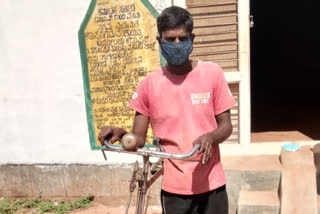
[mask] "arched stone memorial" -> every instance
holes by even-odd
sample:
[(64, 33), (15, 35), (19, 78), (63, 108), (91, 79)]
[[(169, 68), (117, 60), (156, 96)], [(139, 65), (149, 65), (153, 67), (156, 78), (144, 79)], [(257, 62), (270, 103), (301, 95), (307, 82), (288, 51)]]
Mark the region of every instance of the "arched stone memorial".
[[(105, 125), (122, 127), (129, 131), (131, 130), (134, 111), (128, 108), (128, 103), (138, 83), (146, 74), (159, 67), (165, 61), (160, 58), (159, 46), (156, 40), (157, 33), (156, 22), (157, 12), (147, 0), (92, 0), (86, 15), (81, 25), (79, 32), (79, 41), (81, 56), (84, 87), (88, 126), (89, 132), (91, 149), (99, 149), (101, 146), (97, 138), (97, 136), (101, 129)], [(151, 131), (149, 131), (147, 136), (151, 137)]]

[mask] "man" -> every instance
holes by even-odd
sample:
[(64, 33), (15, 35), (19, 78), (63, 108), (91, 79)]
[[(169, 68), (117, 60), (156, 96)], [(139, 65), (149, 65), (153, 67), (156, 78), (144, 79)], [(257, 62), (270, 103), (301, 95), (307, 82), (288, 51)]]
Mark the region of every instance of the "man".
[[(229, 137), (232, 132), (232, 128), (230, 116), (230, 109), (235, 103), (220, 67), (216, 64), (208, 62), (190, 60), (189, 56), (192, 51), (195, 36), (192, 32), (193, 28), (193, 21), (190, 13), (181, 7), (172, 6), (163, 11), (157, 20), (157, 25), (159, 34), (157, 38), (161, 48), (162, 54), (167, 59), (167, 65), (147, 75), (140, 83), (131, 99), (129, 107), (136, 111), (134, 119), (132, 133), (135, 135), (138, 147), (144, 147), (148, 126), (150, 121), (153, 130), (153, 134), (160, 139), (165, 152), (176, 153), (185, 153), (190, 151), (195, 144), (201, 144), (198, 153), (202, 162), (191, 162), (176, 160), (165, 160), (161, 196), (163, 212), (167, 214), (201, 213), (228, 214), (228, 200), (225, 185), (226, 181), (220, 160), (219, 144)], [(104, 127), (99, 134), (99, 139), (102, 144), (106, 138), (112, 144), (127, 133), (124, 129), (116, 127)]]

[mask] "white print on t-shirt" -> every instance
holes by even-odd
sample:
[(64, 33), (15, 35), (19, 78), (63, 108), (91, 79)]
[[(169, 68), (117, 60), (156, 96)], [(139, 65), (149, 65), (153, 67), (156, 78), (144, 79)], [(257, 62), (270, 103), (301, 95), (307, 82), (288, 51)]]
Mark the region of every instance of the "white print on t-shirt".
[(132, 96), (132, 99), (136, 99), (138, 97), (138, 93), (136, 92), (134, 92)]
[(204, 104), (208, 103), (208, 102), (210, 98), (211, 93), (210, 92), (206, 92), (204, 93), (191, 93), (190, 97), (191, 97), (192, 104)]

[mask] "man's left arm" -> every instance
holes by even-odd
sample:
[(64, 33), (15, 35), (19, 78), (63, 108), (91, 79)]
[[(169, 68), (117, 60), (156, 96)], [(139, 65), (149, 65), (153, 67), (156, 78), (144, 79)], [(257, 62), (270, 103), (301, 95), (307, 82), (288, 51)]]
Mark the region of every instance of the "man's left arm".
[(233, 129), (231, 121), (230, 110), (227, 110), (215, 116), (218, 126), (214, 131), (205, 134), (197, 138), (193, 143), (194, 144), (201, 144), (200, 148), (198, 153), (201, 154), (203, 153), (202, 164), (205, 164), (204, 165), (208, 163), (212, 156), (213, 144), (219, 144), (226, 140), (231, 134)]

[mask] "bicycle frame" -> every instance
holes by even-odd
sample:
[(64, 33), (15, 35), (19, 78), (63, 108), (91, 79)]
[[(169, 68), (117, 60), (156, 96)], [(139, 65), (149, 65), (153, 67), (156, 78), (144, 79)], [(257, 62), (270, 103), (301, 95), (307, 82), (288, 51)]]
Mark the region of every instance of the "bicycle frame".
[(104, 151), (109, 151), (121, 153), (125, 153), (134, 154), (138, 155), (143, 156), (143, 168), (139, 168), (138, 162), (135, 163), (134, 168), (130, 182), (129, 188), (130, 194), (126, 209), (126, 214), (127, 214), (130, 205), (131, 199), (132, 194), (136, 186), (135, 182), (138, 182), (138, 192), (137, 199), (136, 214), (146, 214), (148, 206), (148, 200), (145, 207), (145, 198), (147, 191), (152, 184), (163, 174), (163, 167), (162, 167), (154, 173), (152, 177), (148, 181), (148, 177), (150, 169), (151, 162), (149, 161), (149, 157), (157, 157), (161, 160), (166, 159), (174, 159), (188, 161), (198, 161), (200, 160), (188, 159), (200, 148), (200, 144), (195, 145), (190, 152), (183, 154), (177, 154), (164, 152), (159, 148), (160, 144), (159, 143), (159, 139), (155, 138), (153, 142), (157, 149), (156, 151), (154, 150), (144, 148), (140, 149), (140, 148), (135, 151), (127, 151), (121, 147), (116, 146), (109, 144), (107, 140), (104, 141), (104, 145), (106, 146), (106, 149), (102, 149), (103, 154), (106, 160), (106, 157)]

